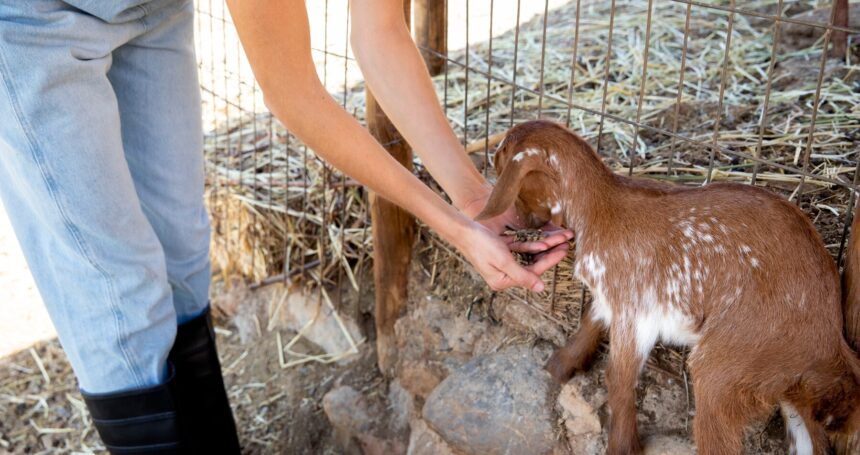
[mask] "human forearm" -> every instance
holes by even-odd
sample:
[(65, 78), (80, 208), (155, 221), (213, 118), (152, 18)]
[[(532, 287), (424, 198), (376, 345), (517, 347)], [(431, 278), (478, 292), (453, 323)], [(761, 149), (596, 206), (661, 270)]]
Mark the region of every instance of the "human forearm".
[(346, 112), (335, 103), (319, 81), (311, 58), (307, 20), (297, 16), (306, 15), (302, 0), (229, 0), (228, 4), (255, 75), (265, 95), (267, 106), (294, 134), (330, 164), (395, 203), (408, 210), (430, 226), (446, 239), (456, 243), (468, 221), (395, 160)]
[(421, 158), (430, 173), (449, 195), (456, 206), (462, 208), (470, 202), (489, 193), (487, 184), (466, 154), (439, 106), (439, 102), (425, 65), (409, 34), (402, 12), (402, 0), (352, 0), (351, 16), (354, 24), (351, 39), (360, 67), (375, 97), (391, 120)]

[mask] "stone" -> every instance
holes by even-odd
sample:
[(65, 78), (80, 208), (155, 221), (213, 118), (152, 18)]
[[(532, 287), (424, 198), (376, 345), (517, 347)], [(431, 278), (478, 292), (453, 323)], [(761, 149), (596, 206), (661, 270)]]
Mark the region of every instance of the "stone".
[(644, 455), (692, 455), (696, 453), (694, 446), (690, 440), (685, 437), (674, 435), (661, 435), (652, 436), (644, 441)]
[(413, 395), (421, 400), (425, 399), (442, 380), (445, 374), (439, 370), (442, 368), (435, 368), (427, 362), (410, 361), (404, 361), (399, 374), (400, 384)]
[(600, 454), (605, 452), (605, 436), (602, 432), (603, 425), (598, 411), (605, 405), (606, 399), (605, 391), (597, 383), (595, 373), (588, 374), (577, 374), (566, 384), (562, 388), (557, 399), (559, 411), (566, 433), (571, 452), (577, 454)]
[(362, 395), (354, 389), (348, 386), (342, 386), (333, 389), (324, 396), (322, 402), (324, 411), (334, 430), (339, 441), (346, 445), (346, 440), (359, 433), (366, 433), (371, 431), (373, 423), (368, 411), (368, 406)]
[(388, 397), (390, 412), (390, 419), (393, 429), (397, 431), (404, 431), (409, 427), (409, 423), (415, 413), (416, 415), (414, 400), (411, 394), (403, 387), (398, 379), (394, 379), (389, 386)]
[(428, 396), (422, 412), (424, 420), (454, 449), (469, 454), (543, 454), (551, 452), (556, 444), (553, 423), (555, 419), (550, 396), (557, 386), (532, 353), (528, 346), (513, 346), (494, 354), (476, 357), (454, 371)]
[[(336, 355), (349, 352), (353, 345), (361, 344), (363, 340), (357, 324), (350, 317), (337, 313), (333, 306), (325, 302), (316, 294), (309, 294), (300, 288), (294, 287), (286, 292), (280, 299), (273, 313), (272, 319), (277, 321), (277, 326), (299, 333), (306, 339), (318, 346), (327, 354)], [(341, 363), (354, 360), (357, 356), (351, 355), (346, 355)]]
[(449, 445), (421, 419), (416, 419), (411, 424), (411, 432), (407, 451), (407, 455), (456, 455)]
[(579, 435), (595, 433), (600, 433), (602, 428), (600, 419), (594, 406), (583, 398), (579, 385), (569, 383), (564, 386), (561, 391), (558, 398), (558, 402), (563, 411), (563, 418), (568, 435)]
[(406, 445), (396, 438), (386, 438), (378, 427), (383, 426), (388, 422), (378, 420), (384, 413), (372, 406), (359, 392), (348, 386), (341, 386), (331, 390), (323, 398), (323, 408), (333, 428), (335, 437), (343, 452), (350, 455), (395, 455), (406, 453)]

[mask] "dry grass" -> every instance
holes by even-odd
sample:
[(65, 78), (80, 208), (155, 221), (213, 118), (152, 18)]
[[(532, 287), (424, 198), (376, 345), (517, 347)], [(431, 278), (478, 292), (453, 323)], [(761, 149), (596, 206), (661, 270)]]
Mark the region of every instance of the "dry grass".
[[(542, 116), (568, 124), (595, 145), (608, 164), (618, 172), (694, 185), (709, 181), (731, 181), (761, 185), (798, 202), (815, 223), (835, 258), (845, 231), (860, 138), (860, 72), (853, 53), (844, 60), (822, 60), (823, 38), (803, 46), (773, 42), (773, 23), (736, 13), (731, 19), (731, 47), (725, 60), (729, 14), (694, 6), (689, 19), (689, 36), (685, 39), (686, 5), (672, 2), (654, 2), (649, 39), (647, 35), (647, 2), (617, 0), (609, 55), (609, 2), (583, 1), (577, 17), (576, 0), (552, 12), (544, 30), (544, 16), (537, 16), (515, 30), (493, 30), (492, 48), (487, 41), (452, 53), (447, 73), (433, 78), (452, 125), (479, 165), (491, 177), (493, 171), (484, 164), (500, 134), (512, 124)], [(229, 129), (222, 126), (207, 136), (211, 207), (216, 228), (213, 252), (223, 275), (239, 274), (256, 281), (308, 269), (311, 284), (347, 282), (358, 290), (372, 252), (368, 227), (366, 195), (362, 189), (325, 166), (267, 115), (234, 118)], [(545, 295), (530, 299), (516, 291), (510, 294), (569, 329), (577, 325), (583, 291), (567, 260), (545, 278), (553, 283)], [(359, 84), (336, 96), (361, 121), (364, 116), (363, 86)], [(743, 8), (774, 14), (776, 0), (759, 0)], [(448, 259), (458, 256), (431, 233), (432, 245)], [(787, 13), (793, 14), (815, 6), (810, 2), (794, 2)], [(416, 159), (417, 174), (429, 184), (434, 184)], [(646, 40), (648, 45), (647, 76), (643, 79)], [(768, 85), (771, 89), (765, 116), (764, 106)]]

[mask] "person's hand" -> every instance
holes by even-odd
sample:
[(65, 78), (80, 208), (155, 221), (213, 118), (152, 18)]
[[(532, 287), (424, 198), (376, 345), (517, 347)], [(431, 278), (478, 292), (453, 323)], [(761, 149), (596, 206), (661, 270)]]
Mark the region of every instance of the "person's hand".
[[(517, 241), (512, 237), (504, 234), (511, 228), (520, 229), (525, 227), (517, 215), (515, 208), (512, 206), (499, 216), (484, 220), (478, 221), (492, 232), (502, 237), (512, 252), (533, 254), (536, 262), (543, 261), (549, 262), (549, 268), (563, 260), (567, 253), (568, 243), (574, 236), (573, 232), (548, 223), (540, 228), (544, 235), (540, 240), (524, 241)], [(461, 211), (469, 217), (473, 219), (485, 206), (489, 197), (489, 189), (486, 194), (476, 198), (464, 206)]]
[(543, 291), (545, 286), (540, 277), (542, 273), (550, 268), (563, 258), (567, 251), (561, 245), (543, 254), (531, 265), (523, 267), (514, 258), (509, 247), (510, 243), (503, 237), (496, 234), (480, 223), (473, 221), (470, 227), (464, 235), (452, 242), (474, 267), (492, 289), (497, 291), (513, 287), (522, 287), (537, 292)]
[[(503, 233), (511, 228), (518, 228), (523, 226), (517, 217), (515, 209), (511, 207), (502, 215), (479, 222), (473, 222), (474, 226), (458, 245), (458, 248), (475, 267), (492, 289), (500, 290), (518, 286), (540, 293), (544, 288), (540, 275), (560, 262), (567, 255), (568, 241), (574, 236), (571, 231), (561, 229), (549, 223), (541, 229), (547, 234), (541, 240), (518, 242), (512, 237)], [(462, 212), (471, 219), (482, 210), (486, 203), (489, 193), (485, 196), (480, 197), (463, 207)], [(526, 267), (521, 266), (513, 257), (511, 252), (534, 254), (534, 262)]]

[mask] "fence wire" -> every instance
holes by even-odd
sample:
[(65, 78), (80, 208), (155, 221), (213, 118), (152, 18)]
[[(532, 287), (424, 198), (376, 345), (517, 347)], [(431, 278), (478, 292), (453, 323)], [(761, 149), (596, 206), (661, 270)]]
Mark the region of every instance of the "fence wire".
[[(492, 176), (491, 155), (503, 132), (516, 123), (543, 117), (564, 123), (594, 144), (609, 166), (618, 172), (693, 185), (727, 180), (761, 186), (794, 200), (813, 220), (834, 258), (841, 260), (857, 188), (857, 154), (860, 142), (860, 50), (857, 25), (839, 24), (829, 2), (809, 1), (756, 0), (737, 5), (734, 0), (545, 0), (539, 3), (516, 0), (446, 0), (448, 50), (421, 49), (424, 55), (445, 60), (445, 72), (433, 78), (445, 112), (467, 151), (485, 175)], [(360, 293), (371, 247), (366, 194), (357, 184), (328, 166), (291, 135), (266, 109), (222, 0), (197, 0), (197, 36), (204, 104), (209, 204), (215, 227), (213, 249), (217, 268), (227, 274), (237, 273), (265, 284), (304, 276), (307, 282)], [(335, 98), (360, 121), (364, 122), (364, 85), (349, 46), (348, 1), (307, 2), (311, 21), (313, 54), (323, 82)], [(552, 309), (556, 300), (557, 269), (546, 300)], [(415, 171), (427, 178), (417, 158)], [(846, 51), (835, 55), (845, 38)]]

